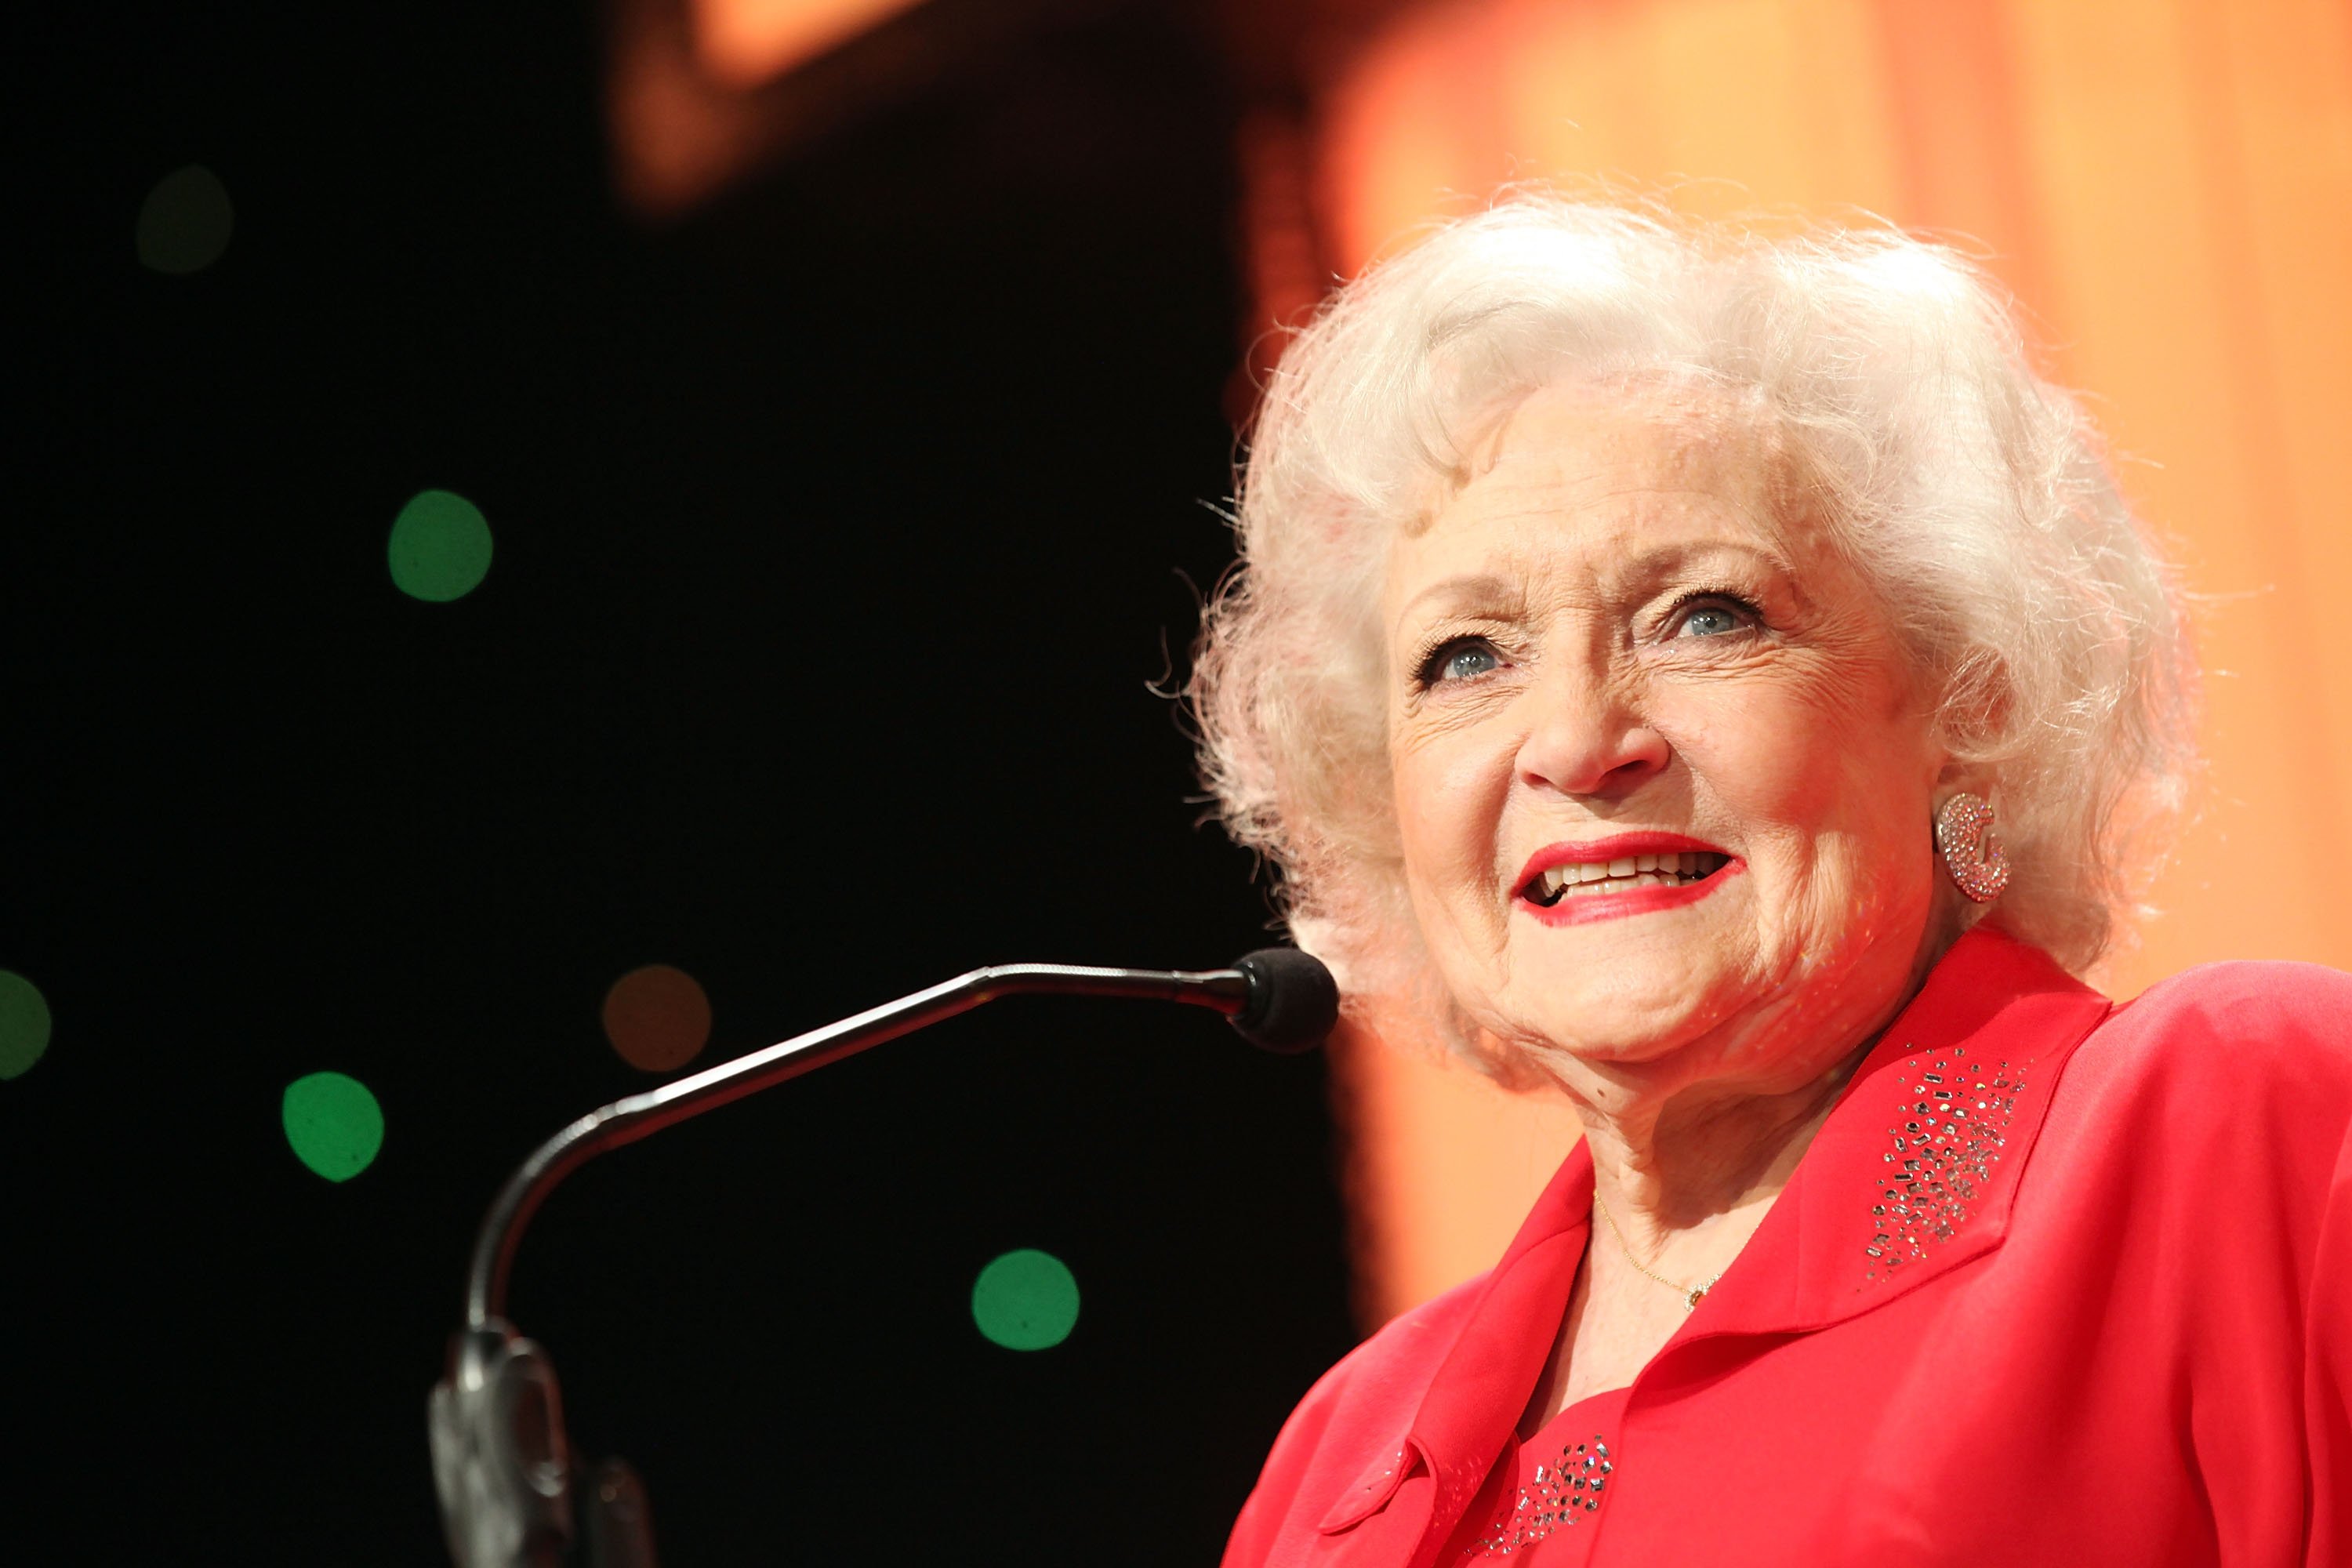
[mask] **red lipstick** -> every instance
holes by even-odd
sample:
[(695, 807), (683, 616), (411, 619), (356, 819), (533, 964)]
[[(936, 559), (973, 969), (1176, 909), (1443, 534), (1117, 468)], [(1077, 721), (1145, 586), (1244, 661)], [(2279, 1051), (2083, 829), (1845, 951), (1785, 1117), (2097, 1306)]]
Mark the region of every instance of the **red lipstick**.
[[(1661, 832), (1634, 832), (1589, 840), (1561, 841), (1542, 847), (1530, 857), (1514, 883), (1516, 907), (1549, 926), (1567, 926), (1664, 910), (1692, 904), (1708, 896), (1730, 878), (1745, 871), (1745, 862), (1711, 844), (1685, 836)], [(1676, 885), (1637, 888), (1620, 892), (1562, 895), (1551, 905), (1540, 903), (1530, 896), (1543, 872), (1562, 864), (1597, 864), (1649, 854), (1694, 852), (1723, 856), (1726, 863), (1701, 879)]]

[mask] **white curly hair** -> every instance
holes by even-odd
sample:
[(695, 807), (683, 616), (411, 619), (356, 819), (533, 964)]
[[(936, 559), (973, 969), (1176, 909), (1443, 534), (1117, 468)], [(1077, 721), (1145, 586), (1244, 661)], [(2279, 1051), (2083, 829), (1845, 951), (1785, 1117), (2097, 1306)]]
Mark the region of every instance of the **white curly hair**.
[(1990, 768), (2012, 879), (1991, 918), (2079, 973), (2105, 952), (2135, 900), (2157, 840), (2144, 830), (2176, 816), (2193, 764), (2194, 669), (2173, 576), (2121, 495), (2092, 424), (2073, 396), (2037, 375), (2002, 295), (1957, 253), (1884, 227), (1819, 230), (1785, 237), (1529, 191), (1447, 226), (1336, 292), (1286, 349), (1265, 390), (1237, 484), (1238, 563), (1207, 605), (1189, 687), (1205, 780), (1234, 837), (1271, 859), (1293, 936), (1337, 969), (1354, 1005), (1408, 996), (1435, 1030), (1505, 1077), (1504, 1067), (1447, 1023), (1405, 896), (1390, 788), (1381, 635), (1375, 614), (1392, 532), (1423, 518), (1480, 433), (1519, 397), (1560, 380), (1696, 384), (1727, 393), (1789, 461), (1788, 502), (1816, 510), (1877, 591), (1895, 633), (1942, 698), (1937, 721), (1948, 751)]

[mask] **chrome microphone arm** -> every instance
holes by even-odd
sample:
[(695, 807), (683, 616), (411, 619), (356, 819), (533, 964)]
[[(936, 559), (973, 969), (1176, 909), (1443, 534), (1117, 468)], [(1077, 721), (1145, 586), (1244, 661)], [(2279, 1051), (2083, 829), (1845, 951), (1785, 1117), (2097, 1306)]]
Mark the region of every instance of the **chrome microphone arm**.
[[(1019, 994), (1099, 995), (1173, 1001), (1213, 1008), (1270, 1049), (1299, 1049), (1299, 962), (1312, 967), (1328, 999), (1310, 1046), (1327, 1030), (1338, 1002), (1328, 975), (1299, 953), (1253, 953), (1232, 969), (1188, 972), (1034, 964), (989, 966), (592, 1111), (541, 1143), (505, 1184), (482, 1222), (469, 1261), (465, 1328), (453, 1337), (447, 1375), (434, 1388), (428, 1411), (436, 1484), (450, 1549), (459, 1568), (556, 1568), (575, 1540), (572, 1462), (555, 1374), (544, 1352), (504, 1321), (511, 1262), (523, 1230), (545, 1197), (575, 1169), (602, 1152), (1000, 997)], [(617, 1521), (593, 1511), (613, 1502), (599, 1487), (588, 1502), (600, 1541), (634, 1536), (638, 1546), (604, 1549), (631, 1568), (654, 1568), (641, 1488), (633, 1491), (626, 1519)], [(1277, 981), (1293, 997), (1276, 1005)], [(1252, 1016), (1273, 1026), (1261, 1034)]]

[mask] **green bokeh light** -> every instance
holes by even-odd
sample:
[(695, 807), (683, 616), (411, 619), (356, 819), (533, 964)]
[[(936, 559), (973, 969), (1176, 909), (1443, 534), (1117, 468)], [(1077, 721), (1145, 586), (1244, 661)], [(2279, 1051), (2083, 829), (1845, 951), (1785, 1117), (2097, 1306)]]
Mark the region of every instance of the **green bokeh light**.
[(375, 1159), (384, 1138), (384, 1118), (376, 1098), (364, 1085), (343, 1074), (330, 1071), (308, 1074), (289, 1085), (283, 1097), (282, 1118), (286, 1136), (297, 1157), (311, 1171), (331, 1182), (343, 1182), (365, 1170)]
[(993, 1259), (980, 1273), (973, 1287), (971, 1310), (980, 1331), (992, 1342), (1009, 1349), (1032, 1351), (1055, 1347), (1069, 1336), (1079, 1315), (1079, 1291), (1073, 1274), (1059, 1259), (1044, 1251), (1024, 1248), (1008, 1252)]
[(142, 203), (136, 226), (136, 247), (142, 264), (155, 271), (170, 275), (184, 275), (199, 271), (215, 262), (227, 248), (234, 226), (234, 213), (226, 190), (216, 175), (201, 165), (189, 165), (166, 175), (152, 187)]
[(493, 551), (491, 532), (483, 513), (465, 498), (445, 490), (425, 489), (408, 500), (394, 523), (388, 544), (388, 560), (393, 581), (401, 591), (419, 600), (439, 603), (458, 599), (480, 584), (490, 567)]
[(0, 1081), (17, 1078), (36, 1064), (46, 1051), (51, 1036), (51, 1016), (44, 996), (29, 980), (12, 972), (0, 970)]

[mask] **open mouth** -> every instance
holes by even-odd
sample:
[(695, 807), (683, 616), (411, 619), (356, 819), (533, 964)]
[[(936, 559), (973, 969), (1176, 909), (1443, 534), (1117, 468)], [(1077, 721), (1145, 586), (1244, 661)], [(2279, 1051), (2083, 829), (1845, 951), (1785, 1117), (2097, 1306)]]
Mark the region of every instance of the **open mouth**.
[(1606, 861), (1564, 862), (1547, 866), (1524, 885), (1519, 895), (1538, 907), (1551, 908), (1573, 900), (1638, 890), (1691, 886), (1716, 875), (1729, 862), (1730, 857), (1715, 851), (1653, 851), (1619, 856)]

